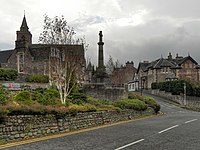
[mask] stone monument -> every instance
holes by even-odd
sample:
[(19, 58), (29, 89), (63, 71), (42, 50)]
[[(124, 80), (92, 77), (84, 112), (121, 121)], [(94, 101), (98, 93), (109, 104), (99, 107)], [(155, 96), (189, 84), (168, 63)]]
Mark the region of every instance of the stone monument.
[(103, 35), (101, 30), (99, 33), (98, 51), (98, 65), (96, 71), (95, 78), (95, 82), (98, 83), (107, 83), (108, 81), (108, 76), (106, 72), (106, 68), (104, 64), (104, 53), (103, 46), (104, 44), (103, 39)]

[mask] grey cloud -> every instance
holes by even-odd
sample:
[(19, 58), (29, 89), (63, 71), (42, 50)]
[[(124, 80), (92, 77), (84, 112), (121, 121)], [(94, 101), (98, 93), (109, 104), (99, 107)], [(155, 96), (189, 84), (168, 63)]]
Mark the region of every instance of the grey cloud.
[(200, 17), (199, 9), (200, 1), (196, 0), (141, 0), (137, 1), (133, 0), (125, 0), (127, 1), (122, 0), (118, 0), (123, 10), (128, 12), (135, 9), (135, 8), (139, 9), (144, 8), (148, 10), (151, 10), (153, 16), (172, 16), (176, 18), (184, 17)]
[[(199, 42), (200, 38), (200, 1), (196, 0), (117, 0), (109, 1), (105, 0), (84, 0), (84, 13), (74, 20), (69, 22), (69, 25), (74, 27), (76, 32), (86, 36), (87, 43), (91, 44), (86, 54), (96, 64), (98, 35), (99, 30), (103, 30), (104, 38), (105, 58), (107, 59), (110, 55), (116, 59), (119, 59), (123, 63), (128, 60), (133, 62), (134, 60), (136, 67), (139, 61), (148, 60), (154, 60), (162, 56), (166, 57), (170, 51), (174, 55), (178, 53), (185, 56), (189, 52), (192, 57), (200, 63), (200, 46)], [(16, 29), (19, 29), (22, 19), (23, 7), (28, 6), (29, 2), (37, 6), (36, 2), (31, 0), (24, 2), (25, 1), (9, 0), (1, 0), (0, 4), (3, 6), (0, 12), (1, 19), (5, 19), (5, 16), (10, 16), (10, 18), (16, 18), (12, 21), (16, 24)], [(128, 18), (139, 10), (146, 10), (148, 13), (144, 17), (144, 23), (136, 26), (131, 25), (121, 26), (114, 21), (118, 19)], [(30, 10), (32, 15), (27, 18), (29, 26), (34, 37), (38, 39), (37, 35), (40, 30), (37, 28), (42, 28), (42, 19), (38, 20), (38, 18), (44, 18), (38, 14), (43, 14), (41, 9), (36, 12), (34, 8)], [(5, 40), (9, 42), (6, 42), (0, 39), (0, 49), (7, 49), (12, 46), (15, 40)], [(4, 32), (0, 31), (3, 37), (9, 35)], [(15, 36), (15, 29), (9, 34)], [(12, 23), (12, 22), (6, 22), (6, 25)], [(0, 28), (3, 27), (1, 24)]]
[(101, 23), (105, 23), (106, 21), (106, 19), (100, 16), (96, 16), (82, 15), (81, 17), (77, 19), (72, 21), (71, 23), (70, 21), (70, 25), (72, 26), (76, 29), (78, 30), (76, 31), (84, 31), (87, 26), (90, 26)]
[[(198, 41), (200, 34), (194, 36), (194, 34), (190, 32), (191, 28), (189, 27), (194, 26), (198, 27), (198, 25), (193, 25), (190, 21), (190, 25), (178, 26), (171, 24), (166, 20), (152, 20), (144, 25), (136, 27), (131, 27), (131, 26), (124, 28), (120, 27), (116, 27), (111, 30), (111, 32), (105, 34), (109, 34), (109, 38), (105, 38), (105, 50), (107, 55), (110, 55), (124, 63), (127, 60), (133, 60), (137, 65), (139, 61), (147, 60), (151, 61), (161, 57), (161, 55), (166, 58), (170, 51), (175, 57), (176, 52), (181, 55), (186, 56), (189, 52), (191, 56), (195, 58), (199, 63), (199, 41)], [(106, 44), (106, 42), (109, 43), (110, 44)]]
[(14, 48), (12, 44), (4, 43), (0, 42), (0, 50), (9, 50)]

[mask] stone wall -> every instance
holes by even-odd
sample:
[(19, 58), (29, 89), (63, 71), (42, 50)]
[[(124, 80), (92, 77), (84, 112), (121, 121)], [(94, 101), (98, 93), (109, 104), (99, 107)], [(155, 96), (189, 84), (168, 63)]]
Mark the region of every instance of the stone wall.
[[(3, 84), (8, 83), (8, 84), (12, 83), (16, 83), (20, 84), (21, 87), (24, 86), (31, 89), (42, 88), (48, 88), (49, 87), (49, 83), (35, 83), (25, 82), (21, 82), (7, 81), (0, 81), (0, 85)], [(14, 88), (16, 87), (13, 88), (15, 89), (9, 88), (9, 90), (18, 90)]]
[(86, 94), (99, 99), (103, 99), (116, 100), (122, 98), (127, 97), (127, 93), (124, 87), (117, 87), (107, 86), (104, 84), (100, 84), (96, 83), (98, 84), (90, 84), (84, 85), (83, 90)]
[(43, 88), (48, 88), (49, 87), (49, 83), (32, 83), (24, 82), (23, 85), (25, 85), (29, 87), (31, 88), (29, 89)]
[(23, 139), (31, 138), (48, 135), (51, 134), (67, 132), (82, 129), (98, 126), (117, 122), (122, 121), (128, 120), (133, 118), (137, 118), (141, 116), (145, 116), (152, 115), (156, 112), (151, 108), (149, 108), (145, 111), (126, 110), (122, 111), (109, 111), (95, 112), (79, 113), (75, 115), (67, 115), (63, 118), (59, 119), (57, 118), (53, 115), (22, 115), (8, 116), (5, 121), (0, 123), (0, 141), (3, 140), (7, 141)]
[[(159, 96), (160, 97), (162, 97), (174, 102), (175, 102), (181, 105), (182, 106), (184, 106), (184, 102), (183, 95), (173, 95), (169, 92), (161, 91), (157, 89), (155, 90), (144, 90), (145, 93), (147, 93)], [(190, 109), (200, 111), (200, 97), (186, 96), (186, 107)]]

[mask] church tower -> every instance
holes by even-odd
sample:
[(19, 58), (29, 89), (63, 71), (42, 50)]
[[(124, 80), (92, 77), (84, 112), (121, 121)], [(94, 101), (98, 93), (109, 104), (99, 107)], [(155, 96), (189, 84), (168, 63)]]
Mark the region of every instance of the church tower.
[(26, 69), (25, 65), (26, 67), (25, 60), (28, 53), (29, 53), (28, 50), (29, 45), (33, 44), (32, 43), (32, 35), (29, 31), (29, 30), (26, 19), (25, 15), (24, 15), (22, 23), (20, 29), (21, 30), (16, 32), (17, 35), (15, 43), (15, 48), (17, 59), (17, 65), (18, 73), (26, 74), (24, 73), (26, 73)]
[(29, 45), (32, 44), (32, 35), (29, 31), (29, 30), (26, 19), (25, 14), (20, 28), (20, 29), (21, 30), (16, 32), (17, 36), (17, 38), (15, 42), (15, 49), (28, 48)]

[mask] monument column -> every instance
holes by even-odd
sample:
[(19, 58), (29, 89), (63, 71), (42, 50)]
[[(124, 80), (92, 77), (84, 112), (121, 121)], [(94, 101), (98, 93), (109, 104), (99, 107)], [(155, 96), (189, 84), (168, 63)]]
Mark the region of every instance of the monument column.
[(98, 59), (98, 68), (104, 68), (104, 60), (103, 49), (104, 41), (103, 43), (102, 38), (103, 36), (102, 31), (100, 31), (99, 34), (99, 40), (98, 44), (99, 48)]

